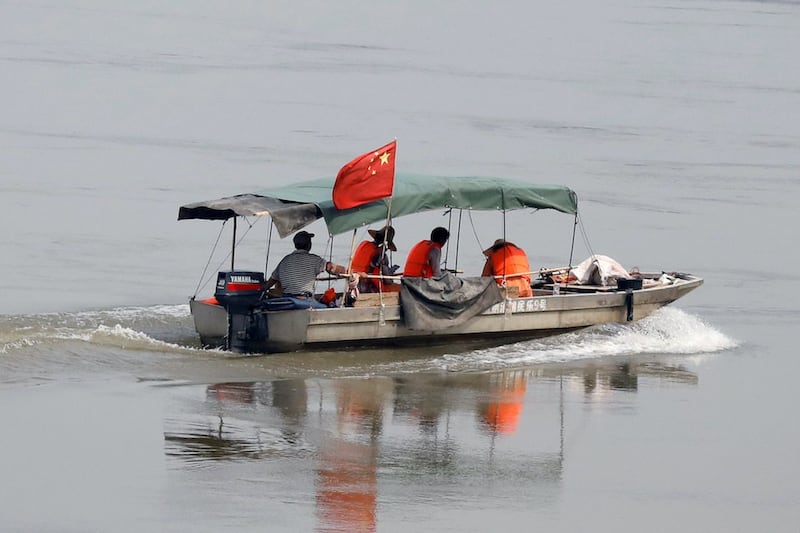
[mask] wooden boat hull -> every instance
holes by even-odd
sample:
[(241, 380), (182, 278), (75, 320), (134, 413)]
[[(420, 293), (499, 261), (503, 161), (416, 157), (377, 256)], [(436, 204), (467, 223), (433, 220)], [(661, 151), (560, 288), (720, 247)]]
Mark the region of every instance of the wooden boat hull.
[[(495, 305), (462, 325), (436, 331), (419, 331), (407, 329), (403, 320), (400, 305), (336, 308), (319, 310), (303, 309), (280, 311), (263, 311), (268, 333), (263, 352), (283, 352), (334, 347), (364, 347), (388, 345), (431, 345), (472, 340), (495, 341), (499, 344), (553, 335), (601, 324), (622, 323), (639, 320), (680, 298), (701, 285), (703, 279), (680, 273), (673, 284), (648, 287), (630, 292), (584, 287), (568, 289), (560, 294), (552, 294), (552, 288), (534, 291), (534, 297), (509, 299)], [(228, 316), (223, 307), (192, 299), (190, 307), (202, 345), (209, 347), (225, 347)]]

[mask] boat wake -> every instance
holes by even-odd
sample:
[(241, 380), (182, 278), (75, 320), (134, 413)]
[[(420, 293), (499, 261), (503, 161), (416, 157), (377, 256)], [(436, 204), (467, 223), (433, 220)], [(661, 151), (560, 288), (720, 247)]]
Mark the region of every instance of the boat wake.
[(119, 324), (111, 327), (103, 325), (98, 326), (95, 330), (85, 335), (81, 335), (76, 338), (100, 346), (120, 347), (124, 349), (178, 352), (194, 352), (199, 350), (199, 348), (193, 348), (176, 343), (159, 340), (151, 337), (146, 333), (122, 326)]
[(71, 341), (84, 342), (99, 346), (158, 351), (181, 352), (198, 350), (192, 344), (195, 337), (187, 305), (119, 308), (105, 310), (29, 315), (10, 316), (0, 331), (0, 354), (7, 354), (33, 347), (51, 346)]
[[(49, 364), (55, 369), (75, 364), (75, 354), (86, 365), (125, 367), (126, 361), (134, 368), (141, 368), (143, 352), (153, 354), (163, 363), (163, 354), (188, 355), (198, 364), (197, 354), (210, 355), (209, 361), (217, 361), (220, 356), (229, 364), (234, 360), (246, 367), (248, 360), (266, 369), (280, 370), (282, 375), (382, 375), (433, 372), (476, 372), (517, 368), (533, 365), (571, 362), (611, 357), (645, 355), (678, 355), (698, 358), (736, 347), (738, 343), (695, 316), (675, 308), (664, 308), (646, 319), (630, 325), (607, 325), (553, 337), (488, 348), (454, 352), (453, 346), (446, 350), (402, 351), (327, 352), (230, 358), (228, 353), (201, 349), (198, 344), (187, 305), (127, 308), (58, 314), (13, 316), (0, 329), (0, 362), (8, 372), (16, 367), (25, 368), (35, 360), (38, 367)], [(36, 353), (35, 359), (25, 356)]]
[(442, 355), (436, 362), (439, 368), (451, 371), (504, 368), (540, 363), (563, 363), (580, 360), (619, 356), (664, 354), (669, 355), (698, 355), (711, 354), (737, 347), (739, 343), (704, 322), (699, 318), (677, 308), (666, 307), (646, 318), (631, 325), (610, 324), (562, 335), (463, 353)]

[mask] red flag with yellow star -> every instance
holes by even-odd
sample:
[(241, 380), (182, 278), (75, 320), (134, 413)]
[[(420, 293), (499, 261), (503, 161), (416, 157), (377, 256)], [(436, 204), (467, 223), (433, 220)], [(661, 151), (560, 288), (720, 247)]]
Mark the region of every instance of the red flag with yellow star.
[(357, 157), (342, 167), (337, 176), (332, 193), (332, 200), (337, 209), (347, 209), (375, 201), (392, 195), (395, 173), (396, 140), (380, 148)]

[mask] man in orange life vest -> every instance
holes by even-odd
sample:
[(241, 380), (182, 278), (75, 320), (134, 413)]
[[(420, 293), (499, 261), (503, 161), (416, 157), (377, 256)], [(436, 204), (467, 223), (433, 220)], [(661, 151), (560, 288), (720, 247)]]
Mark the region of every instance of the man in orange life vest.
[[(393, 275), (399, 266), (389, 266), (389, 262), (385, 248), (395, 252), (397, 249), (393, 241), (395, 231), (393, 227), (387, 226), (379, 230), (367, 230), (373, 239), (372, 241), (362, 241), (356, 249), (352, 259), (351, 272), (362, 272), (374, 275)], [(391, 280), (372, 278), (364, 278), (359, 281), (359, 291), (367, 293), (386, 292), (400, 292), (400, 284)]]
[(403, 275), (409, 277), (422, 277), (426, 278), (437, 277), (441, 277), (442, 274), (440, 265), (441, 261), (441, 250), (443, 246), (447, 241), (449, 237), (449, 231), (445, 228), (441, 227), (437, 227), (432, 230), (430, 240), (425, 240), (418, 243), (411, 249), (408, 255), (404, 270)]
[(502, 239), (497, 239), (492, 246), (483, 252), (487, 259), (483, 269), (482, 276), (494, 276), (499, 286), (504, 284), (508, 287), (519, 287), (519, 297), (528, 297), (532, 296), (530, 269), (526, 253), (520, 248), (513, 244)]

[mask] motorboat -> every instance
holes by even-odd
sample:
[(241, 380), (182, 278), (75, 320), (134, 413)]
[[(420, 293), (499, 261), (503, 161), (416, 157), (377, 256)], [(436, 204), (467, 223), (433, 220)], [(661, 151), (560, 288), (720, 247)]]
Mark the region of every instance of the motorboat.
[[(592, 256), (577, 264), (530, 271), (532, 296), (522, 297), (492, 279), (483, 283), (484, 296), (476, 300), (478, 307), (452, 310), (448, 302), (436, 301), (440, 296), (458, 301), (460, 289), (471, 279), (446, 271), (445, 280), (394, 277), (403, 287), (400, 292), (363, 294), (352, 305), (344, 305), (343, 288), (328, 308), (287, 308), (286, 299), (263, 290), (267, 272), (244, 271), (235, 269), (236, 219), (268, 217), (282, 239), (323, 218), (330, 236), (356, 231), (365, 226), (427, 211), (493, 211), (505, 215), (510, 210), (554, 210), (574, 217), (574, 229), (578, 227), (578, 196), (566, 186), (532, 184), (509, 178), (397, 175), (392, 196), (348, 209), (337, 209), (330, 197), (335, 180), (325, 178), (181, 206), (177, 219), (234, 220), (231, 269), (218, 271), (214, 296), (208, 298), (192, 297), (188, 303), (201, 344), (242, 353), (269, 353), (337, 348), (428, 345), (478, 341), (487, 344), (501, 344), (554, 335), (602, 324), (634, 322), (675, 301), (703, 284), (703, 278), (671, 269), (649, 272), (619, 271), (620, 266), (605, 256)], [(436, 297), (423, 301), (412, 296), (421, 285)], [(603, 270), (608, 261), (617, 269)], [(424, 314), (429, 307), (431, 320)]]

